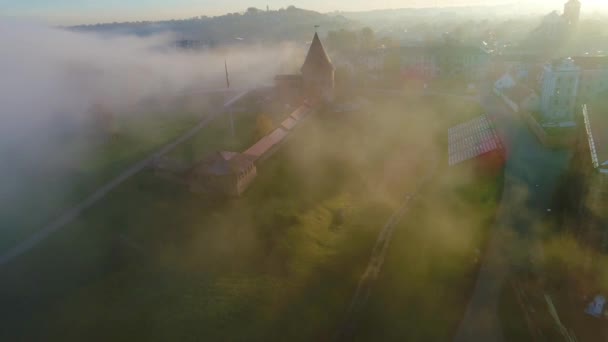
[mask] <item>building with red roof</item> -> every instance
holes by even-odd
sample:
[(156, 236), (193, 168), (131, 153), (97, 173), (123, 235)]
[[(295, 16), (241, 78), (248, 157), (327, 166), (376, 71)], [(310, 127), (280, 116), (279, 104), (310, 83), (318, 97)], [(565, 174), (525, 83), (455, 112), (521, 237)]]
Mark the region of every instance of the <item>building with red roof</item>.
[(449, 166), (454, 166), (472, 161), (475, 161), (483, 171), (497, 171), (503, 168), (505, 159), (505, 155), (503, 145), (492, 122), (486, 114), (453, 127), (448, 130), (448, 162)]

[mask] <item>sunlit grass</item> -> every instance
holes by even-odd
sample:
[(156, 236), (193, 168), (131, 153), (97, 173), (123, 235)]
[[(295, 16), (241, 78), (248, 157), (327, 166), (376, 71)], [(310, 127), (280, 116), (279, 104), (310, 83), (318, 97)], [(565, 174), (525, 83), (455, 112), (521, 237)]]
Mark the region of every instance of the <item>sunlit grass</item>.
[[(446, 132), (433, 111), (414, 117), (415, 107), (406, 108), (399, 102), (381, 101), (370, 112), (343, 114), (320, 112), (303, 124), (276, 155), (260, 166), (258, 179), (242, 198), (222, 201), (193, 194), (178, 185), (156, 178), (151, 171), (138, 176), (116, 190), (72, 225), (7, 269), (7, 281), (0, 286), (14, 301), (1, 309), (11, 328), (6, 334), (10, 339), (18, 336), (75, 339), (88, 336), (110, 341), (123, 338), (197, 340), (202, 336), (211, 340), (310, 340), (331, 339), (343, 317), (366, 265), (378, 232), (406, 192), (411, 192), (422, 176), (428, 174), (437, 139)], [(412, 236), (397, 237), (396, 250), (415, 251), (398, 245), (403, 243), (445, 250), (460, 260), (468, 260), (458, 246), (477, 244), (466, 239), (453, 243), (441, 240), (434, 242), (440, 231), (431, 228), (437, 224), (449, 233), (448, 222), (413, 212), (411, 219), (418, 223)], [(436, 262), (432, 273), (444, 281), (458, 281), (459, 264)], [(433, 190), (429, 202), (448, 189)], [(201, 135), (192, 144), (203, 145), (205, 135)], [(36, 316), (25, 318), (27, 312), (37, 312)], [(452, 189), (456, 198), (463, 189)], [(219, 142), (217, 148), (229, 148)], [(46, 284), (41, 289), (34, 284)]]

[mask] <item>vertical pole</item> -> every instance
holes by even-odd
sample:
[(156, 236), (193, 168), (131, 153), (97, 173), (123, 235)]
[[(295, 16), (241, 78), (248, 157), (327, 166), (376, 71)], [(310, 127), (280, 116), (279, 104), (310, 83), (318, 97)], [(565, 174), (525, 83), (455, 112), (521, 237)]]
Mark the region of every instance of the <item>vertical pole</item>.
[(233, 140), (235, 137), (234, 123), (233, 116), (233, 112), (231, 108), (230, 107), (229, 112), (231, 128), (231, 133)]
[[(234, 121), (233, 116), (233, 112), (231, 107), (230, 105), (228, 109), (229, 113), (230, 123), (231, 131), (231, 135), (233, 139), (235, 138)], [(225, 68), (226, 82), (227, 92), (229, 91), (230, 87), (229, 73), (228, 72), (227, 62), (225, 59)]]

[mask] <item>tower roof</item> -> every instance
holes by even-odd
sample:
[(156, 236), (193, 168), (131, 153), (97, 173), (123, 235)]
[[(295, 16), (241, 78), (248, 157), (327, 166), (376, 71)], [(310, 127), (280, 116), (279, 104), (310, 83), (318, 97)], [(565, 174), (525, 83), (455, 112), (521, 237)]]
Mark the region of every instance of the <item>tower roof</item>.
[(325, 50), (319, 38), (317, 33), (315, 33), (313, 40), (301, 70), (303, 72), (309, 71), (326, 70), (336, 70)]

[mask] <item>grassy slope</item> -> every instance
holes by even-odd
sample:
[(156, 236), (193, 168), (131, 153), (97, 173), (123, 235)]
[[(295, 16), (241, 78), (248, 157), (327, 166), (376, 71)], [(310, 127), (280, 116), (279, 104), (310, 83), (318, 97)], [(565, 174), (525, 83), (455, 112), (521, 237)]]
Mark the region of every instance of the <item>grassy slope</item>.
[[(75, 203), (81, 200), (100, 186), (114, 177), (127, 167), (143, 158), (191, 127), (196, 123), (198, 115), (179, 114), (174, 116), (162, 115), (151, 115), (147, 118), (122, 117), (117, 119), (117, 135), (109, 142), (84, 150), (85, 143), (74, 143), (64, 148), (57, 159), (65, 158), (66, 154), (81, 156), (73, 166), (68, 166), (69, 176), (63, 176), (61, 180), (44, 175), (31, 181), (29, 193), (23, 195), (23, 201), (13, 203), (9, 211), (1, 215), (0, 226), (6, 229), (0, 230), (0, 252), (11, 247), (28, 236)], [(69, 178), (69, 185), (64, 181)]]
[[(7, 269), (7, 281), (0, 286), (8, 299), (2, 309), (2, 318), (12, 326), (8, 336), (42, 336), (73, 339), (81, 337), (104, 339), (186, 339), (204, 336), (214, 339), (266, 339), (279, 336), (307, 340), (330, 336), (342, 315), (364, 266), (378, 229), (394, 207), (391, 192), (400, 192), (388, 185), (404, 187), (409, 182), (382, 184), (386, 174), (396, 173), (402, 165), (385, 162), (401, 158), (403, 144), (401, 135), (404, 129), (393, 125), (401, 113), (395, 110), (371, 124), (369, 115), (342, 124), (336, 119), (313, 118), (302, 126), (281, 152), (260, 168), (260, 177), (251, 190), (241, 199), (223, 202), (202, 198), (147, 174), (134, 178), (68, 228), (55, 236), (43, 246)], [(33, 318), (25, 319), (30, 311), (39, 313)]]
[(360, 340), (406, 340), (443, 341), (450, 340), (464, 313), (475, 279), (488, 228), (493, 222), (500, 187), (496, 178), (461, 180), (449, 177), (447, 172), (441, 174), (397, 230), (382, 273), (371, 297), (367, 312), (361, 320)]
[[(366, 311), (359, 319), (358, 340), (429, 341), (443, 341), (450, 340), (462, 317), (475, 282), (489, 228), (493, 223), (502, 187), (502, 176), (478, 176), (466, 165), (451, 169), (442, 164), (433, 181), (424, 190), (396, 231), (380, 277), (372, 292)], [(433, 97), (433, 110), (444, 115), (444, 120), (439, 122), (438, 139), (443, 147), (447, 142), (447, 128), (481, 114), (480, 109), (472, 103), (445, 103), (438, 97)]]
[[(443, 127), (435, 122), (442, 111), (424, 113), (415, 111), (410, 104), (376, 105), (373, 112), (341, 121), (336, 118), (316, 117), (305, 123), (279, 153), (261, 167), (259, 179), (243, 198), (224, 202), (199, 197), (149, 174), (143, 174), (129, 181), (68, 228), (54, 236), (42, 246), (6, 269), (0, 291), (3, 295), (0, 317), (9, 329), (0, 332), (0, 338), (42, 337), (46, 340), (200, 340), (202, 335), (208, 340), (319, 340), (330, 338), (341, 320), (368, 259), (377, 233), (404, 192), (411, 191), (418, 177), (428, 171), (425, 154), (432, 153), (437, 133), (443, 135)], [(422, 287), (432, 274), (434, 280), (453, 281), (458, 291), (460, 263), (442, 263), (440, 255), (446, 253), (469, 266), (469, 255), (457, 247), (473, 245), (478, 237), (452, 244), (432, 237), (451, 229), (444, 220), (429, 217), (429, 211), (422, 208), (416, 216), (399, 229), (383, 277), (388, 280), (403, 266), (399, 253), (407, 252), (421, 264), (408, 276), (420, 278), (417, 284)], [(411, 282), (406, 273), (399, 278), (380, 282), (394, 290)], [(447, 294), (443, 297), (426, 296), (428, 307), (440, 307), (449, 292), (438, 285)], [(420, 245), (439, 253), (426, 261), (420, 258)], [(428, 198), (430, 203), (446, 190), (441, 188)], [(417, 287), (410, 287), (401, 298), (413, 296)], [(202, 135), (193, 148), (213, 137)], [(453, 310), (462, 310), (462, 302), (457, 300)]]

